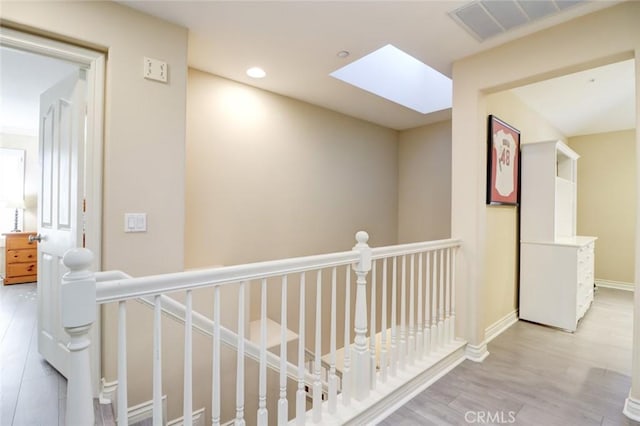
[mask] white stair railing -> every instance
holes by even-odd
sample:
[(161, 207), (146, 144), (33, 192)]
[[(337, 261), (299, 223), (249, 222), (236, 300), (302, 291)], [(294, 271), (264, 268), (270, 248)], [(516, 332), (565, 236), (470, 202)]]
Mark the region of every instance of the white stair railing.
[[(161, 313), (172, 313), (184, 321), (184, 425), (192, 424), (193, 391), (193, 330), (199, 330), (212, 337), (211, 423), (217, 425), (233, 417), (236, 424), (243, 425), (246, 421), (244, 378), (246, 357), (259, 361), (259, 386), (257, 410), (251, 418), (261, 425), (268, 422), (266, 367), (279, 371), (277, 399), (277, 424), (289, 423), (289, 405), (293, 403), (296, 424), (315, 423), (342, 423), (359, 415), (383, 396), (398, 388), (397, 375), (406, 371), (409, 363), (420, 364), (424, 355), (432, 366), (436, 351), (442, 359), (449, 353), (443, 350), (455, 341), (455, 280), (453, 274), (456, 250), (460, 241), (446, 240), (369, 249), (366, 232), (356, 234), (357, 245), (351, 251), (204, 270), (134, 278), (115, 272), (90, 274), (91, 253), (84, 249), (74, 249), (65, 255), (64, 263), (71, 270), (63, 277), (62, 294), (63, 312), (69, 312), (62, 322), (72, 338), (72, 355), (80, 361), (73, 362), (68, 387), (67, 424), (93, 424), (92, 401), (85, 397), (90, 389), (87, 332), (95, 318), (95, 304), (118, 303), (118, 425), (127, 425), (126, 300), (141, 299), (154, 306), (153, 391), (154, 424), (163, 424), (161, 404), (162, 387), (161, 350)], [(221, 406), (221, 374), (229, 374), (230, 365), (221, 366), (221, 344), (236, 348), (236, 405), (232, 417)], [(267, 288), (272, 285), (280, 285), (280, 356), (267, 350)], [(246, 307), (246, 288), (253, 282), (260, 284), (260, 344), (253, 344), (245, 335)], [(238, 288), (238, 326), (234, 333), (220, 324), (220, 308), (229, 304), (221, 299), (221, 288), (229, 286)], [(287, 305), (296, 305), (298, 349), (297, 365), (287, 361), (288, 344)], [(207, 318), (194, 311), (192, 306), (193, 290), (213, 287), (213, 317)], [(345, 287), (343, 348), (337, 348), (338, 336), (337, 317), (341, 304), (337, 303), (338, 289)], [(305, 343), (314, 348), (314, 374), (306, 370)], [(368, 319), (367, 276), (371, 270), (375, 285), (370, 293), (371, 311)], [(180, 304), (164, 294), (185, 291), (185, 305)], [(313, 394), (311, 410), (307, 412), (306, 387), (312, 384)], [(351, 304), (351, 273), (355, 273), (355, 304)], [(321, 375), (324, 353), (329, 366), (324, 384)], [(299, 289), (299, 300), (292, 304), (289, 298), (290, 289)], [(287, 379), (297, 382), (296, 391), (288, 394)], [(378, 383), (386, 385), (372, 395)], [(355, 408), (351, 406), (351, 397), (359, 401)], [(400, 341), (395, 330), (400, 323)], [(313, 338), (307, 339), (307, 330), (312, 331)], [(354, 314), (353, 330), (349, 325)]]

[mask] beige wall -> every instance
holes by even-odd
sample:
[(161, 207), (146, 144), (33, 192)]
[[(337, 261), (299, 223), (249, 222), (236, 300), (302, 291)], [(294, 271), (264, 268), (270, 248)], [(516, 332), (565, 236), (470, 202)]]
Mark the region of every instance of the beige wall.
[[(187, 30), (111, 2), (8, 2), (2, 3), (2, 24), (30, 30), (107, 51), (105, 106), (103, 212), (103, 269), (120, 269), (135, 275), (183, 270), (184, 214), (184, 150), (185, 128)], [(143, 79), (142, 62), (144, 56), (160, 58), (168, 62), (170, 79), (167, 85)], [(148, 232), (143, 234), (124, 234), (124, 212), (146, 212), (148, 216)]]
[(569, 144), (580, 156), (578, 163), (578, 217), (577, 234), (597, 236), (595, 262), (595, 279), (632, 284), (634, 279), (636, 199), (632, 195), (636, 193), (635, 130), (627, 130), (616, 132), (588, 135), (569, 138)]
[[(459, 332), (471, 343), (474, 353), (483, 354), (484, 329), (490, 322), (485, 304), (476, 302), (486, 300), (489, 283), (484, 270), (490, 266), (487, 240), (496, 232), (489, 228), (488, 209), (485, 205), (486, 165), (486, 134), (487, 94), (634, 56), (640, 54), (640, 2), (626, 2), (594, 14), (585, 16), (456, 62), (453, 68), (454, 93), (453, 108), (452, 155), (454, 159), (452, 167), (452, 234), (463, 239), (463, 248), (457, 264), (457, 276), (460, 290), (457, 294), (457, 310), (466, 314), (458, 318)], [(504, 248), (500, 248), (490, 256), (508, 258), (514, 247), (513, 243)], [(637, 80), (640, 79), (640, 68), (636, 66)], [(511, 222), (500, 226), (512, 227)]]
[(186, 266), (193, 267), (221, 264), (225, 265), (350, 249), (355, 243), (355, 233), (360, 229), (368, 231), (373, 245), (394, 244), (397, 238), (397, 135), (394, 131), (324, 109), (195, 70), (190, 70), (188, 90), (186, 229)]
[[(102, 269), (121, 269), (134, 276), (183, 270), (184, 255), (184, 200), (185, 118), (187, 63), (187, 30), (111, 2), (2, 2), (2, 24), (65, 40), (107, 52), (106, 71), (103, 190)], [(109, 305), (103, 312), (103, 376), (113, 381), (116, 374), (115, 352), (116, 348), (115, 307)], [(169, 65), (169, 85), (146, 80), (141, 75), (144, 56), (163, 59)], [(147, 212), (148, 232), (136, 234), (124, 234), (124, 212)], [(133, 405), (149, 399), (149, 388), (142, 379), (130, 382), (129, 404)], [(130, 363), (139, 362), (130, 355), (144, 351), (144, 340), (129, 334)], [(131, 324), (142, 321), (141, 311), (131, 310), (128, 320)]]
[(438, 123), (400, 132), (398, 146), (398, 242), (403, 243), (450, 238), (451, 198), (451, 120)]
[[(486, 206), (486, 266), (485, 275), (486, 289), (484, 297), (486, 313), (484, 319), (485, 329), (516, 310), (518, 305), (518, 262), (519, 244), (518, 221), (518, 207), (510, 206)], [(521, 132), (521, 143), (560, 139), (564, 141), (564, 136), (544, 119), (528, 107), (514, 93), (505, 91), (487, 96), (486, 115), (493, 114), (510, 124)]]

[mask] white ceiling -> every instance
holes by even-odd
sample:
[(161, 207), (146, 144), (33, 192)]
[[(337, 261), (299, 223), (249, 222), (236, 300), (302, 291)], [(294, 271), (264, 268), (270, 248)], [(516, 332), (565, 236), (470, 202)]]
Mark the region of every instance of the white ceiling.
[(37, 135), (38, 131), (39, 103), (40, 96), (45, 90), (72, 73), (78, 67), (63, 61), (12, 49), (1, 46), (0, 51), (0, 131), (7, 133), (30, 135)]
[[(456, 60), (585, 14), (614, 5), (620, 1), (603, 1), (583, 2), (542, 20), (521, 26), (480, 43), (447, 14), (467, 2), (463, 1), (242, 1), (119, 1), (136, 9), (189, 28), (189, 62), (190, 66), (237, 81), (321, 106), (394, 129), (406, 129), (449, 118), (450, 111), (424, 115), (383, 99), (330, 77), (331, 72), (387, 44), (392, 44), (446, 75), (451, 76), (452, 63)], [(245, 69), (258, 65), (267, 70), (267, 78), (254, 81), (245, 75)], [(346, 58), (339, 58), (336, 53), (345, 49), (352, 54)]]
[[(524, 26), (480, 43), (457, 24), (447, 14), (466, 2), (456, 1), (355, 1), (347, 2), (335, 1), (229, 2), (151, 1), (122, 3), (189, 28), (189, 62), (190, 66), (257, 87), (318, 105), (394, 129), (406, 129), (450, 118), (450, 110), (424, 115), (383, 99), (330, 77), (329, 73), (388, 43), (393, 44), (450, 77), (452, 61), (536, 31), (616, 3), (612, 1), (586, 2), (538, 22)], [(516, 89), (515, 93), (568, 136), (635, 127), (634, 80), (632, 60)], [(0, 129), (23, 129), (36, 135), (39, 94), (73, 70), (64, 62), (3, 48), (0, 52)], [(252, 65), (262, 65), (268, 72), (266, 79), (254, 80), (245, 75), (245, 70)], [(352, 52), (348, 58), (340, 58), (335, 54), (343, 49)]]
[(511, 90), (526, 104), (562, 132), (566, 137), (635, 128), (635, 71), (634, 60), (632, 59), (532, 84)]

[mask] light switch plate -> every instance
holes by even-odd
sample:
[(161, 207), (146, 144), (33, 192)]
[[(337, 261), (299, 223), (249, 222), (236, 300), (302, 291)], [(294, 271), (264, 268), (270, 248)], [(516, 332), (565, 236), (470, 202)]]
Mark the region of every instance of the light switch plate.
[(162, 82), (167, 84), (168, 78), (168, 64), (165, 62), (154, 58), (144, 57), (144, 68), (143, 72), (144, 78), (148, 79)]
[(137, 232), (147, 232), (146, 221), (146, 213), (125, 213), (124, 227), (124, 231), (128, 233)]

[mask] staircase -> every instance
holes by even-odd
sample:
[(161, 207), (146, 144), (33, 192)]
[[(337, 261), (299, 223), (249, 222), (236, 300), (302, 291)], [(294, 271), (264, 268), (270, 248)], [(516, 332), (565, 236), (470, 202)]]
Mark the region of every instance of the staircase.
[[(135, 278), (118, 271), (90, 273), (91, 253), (82, 248), (68, 252), (63, 263), (71, 270), (63, 277), (62, 298), (65, 328), (69, 333), (73, 371), (69, 378), (68, 400), (67, 424), (92, 424), (94, 420), (91, 401), (87, 331), (95, 316), (95, 305), (118, 305), (117, 395), (114, 402), (119, 426), (129, 424), (130, 414), (128, 390), (139, 392), (140, 380), (128, 371), (128, 363), (139, 355), (127, 352), (127, 336), (139, 324), (127, 324), (128, 301), (135, 300), (153, 309), (153, 320), (146, 332), (153, 335), (151, 355), (153, 375), (149, 405), (153, 424), (269, 424), (364, 424), (383, 417), (404, 398), (438, 378), (463, 360), (465, 342), (455, 338), (455, 260), (460, 241), (451, 239), (370, 249), (366, 232), (356, 234), (357, 245), (350, 251), (188, 272)], [(168, 331), (167, 317), (180, 324), (184, 341), (163, 341), (163, 331)], [(184, 354), (182, 365), (162, 365), (169, 348)], [(182, 413), (166, 413), (162, 398), (182, 400)], [(200, 365), (203, 338), (209, 351), (206, 378)], [(174, 378), (177, 369), (183, 370), (178, 390)], [(167, 417), (180, 417), (180, 421), (167, 422)], [(209, 382), (204, 390), (200, 382)], [(194, 409), (202, 409), (194, 416)]]

